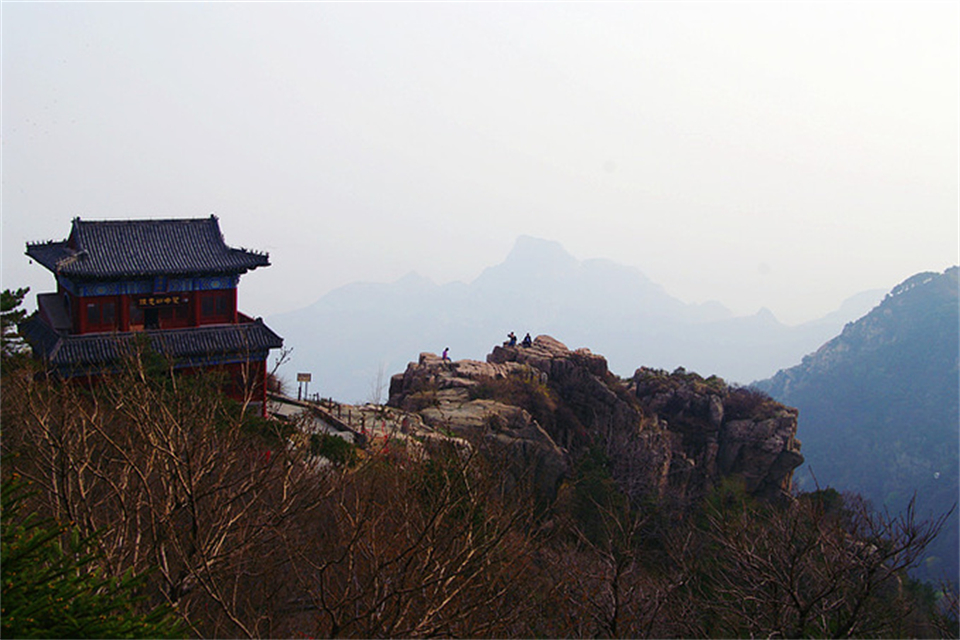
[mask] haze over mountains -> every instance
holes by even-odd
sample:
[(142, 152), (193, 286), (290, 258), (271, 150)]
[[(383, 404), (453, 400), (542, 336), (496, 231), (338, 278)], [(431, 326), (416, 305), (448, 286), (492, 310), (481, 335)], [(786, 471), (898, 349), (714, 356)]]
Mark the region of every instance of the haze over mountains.
[[(819, 486), (860, 493), (878, 507), (900, 513), (915, 494), (919, 516), (942, 515), (957, 505), (960, 482), (960, 338), (959, 269), (955, 266), (942, 273), (918, 273), (892, 289), (882, 303), (799, 363), (756, 385), (784, 404), (800, 409), (798, 435), (807, 464), (793, 476), (798, 487), (809, 492)], [(957, 580), (959, 571), (960, 518), (954, 510), (939, 538), (934, 542), (918, 575), (932, 581), (946, 574)]]
[[(295, 370), (313, 373), (311, 392), (349, 402), (384, 401), (391, 374), (400, 372), (423, 351), (439, 352), (450, 346), (452, 359), (482, 359), (511, 332), (555, 335), (572, 347), (585, 346), (606, 357), (612, 372), (628, 378), (640, 365), (671, 370), (681, 366), (704, 376), (715, 374), (732, 383), (755, 383), (782, 403), (801, 409), (798, 434), (807, 463), (796, 474), (799, 488), (814, 490), (810, 469), (821, 485), (861, 493), (879, 509), (901, 510), (916, 491), (921, 517), (945, 513), (957, 500), (959, 394), (958, 383), (958, 268), (914, 275), (890, 291), (868, 291), (849, 298), (838, 310), (816, 321), (792, 327), (780, 323), (768, 310), (737, 318), (719, 302), (686, 305), (635, 269), (605, 260), (577, 261), (557, 243), (522, 236), (504, 262), (486, 269), (474, 282), (439, 285), (414, 273), (390, 284), (357, 283), (335, 290), (304, 309), (268, 319), (294, 351), (285, 375)], [(958, 520), (956, 511), (918, 574), (927, 580), (958, 573)]]
[(439, 285), (412, 273), (391, 284), (355, 283), (336, 289), (304, 309), (267, 318), (294, 353), (282, 375), (291, 379), (293, 370), (313, 373), (312, 392), (350, 402), (382, 398), (390, 375), (401, 371), (423, 351), (439, 352), (449, 346), (453, 358), (483, 359), (493, 345), (503, 343), (508, 332), (554, 335), (573, 347), (585, 346), (608, 357), (612, 372), (628, 377), (640, 365), (674, 370), (678, 365), (705, 375), (717, 374), (730, 382), (749, 383), (792, 365), (840, 332), (844, 324), (863, 315), (882, 298), (884, 291), (869, 291), (851, 297), (836, 311), (818, 320), (792, 327), (784, 325), (765, 309), (752, 316), (736, 317), (718, 301), (690, 305), (675, 298), (637, 269), (601, 259), (579, 261), (554, 242), (522, 235), (504, 262), (488, 268), (472, 282)]

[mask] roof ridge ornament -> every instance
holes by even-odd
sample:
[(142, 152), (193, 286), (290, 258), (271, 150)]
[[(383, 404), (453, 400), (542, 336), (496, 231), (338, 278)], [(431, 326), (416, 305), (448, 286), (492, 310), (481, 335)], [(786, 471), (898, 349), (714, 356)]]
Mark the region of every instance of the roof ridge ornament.
[(67, 248), (66, 250), (70, 254), (56, 261), (56, 270), (58, 273), (65, 268), (77, 261), (86, 258), (88, 255), (87, 251), (83, 249), (77, 251)]

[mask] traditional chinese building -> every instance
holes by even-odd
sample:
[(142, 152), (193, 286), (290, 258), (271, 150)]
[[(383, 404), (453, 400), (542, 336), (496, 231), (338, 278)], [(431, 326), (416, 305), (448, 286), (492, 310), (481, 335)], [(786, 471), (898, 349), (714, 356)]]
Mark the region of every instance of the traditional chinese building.
[(266, 362), (270, 349), (280, 348), (283, 340), (260, 320), (245, 315), (237, 310), (237, 289), (240, 276), (250, 270), (270, 265), (267, 254), (226, 246), (216, 216), (200, 219), (93, 221), (74, 219), (69, 237), (64, 241), (27, 244), (26, 254), (55, 274), (57, 292), (38, 294), (38, 311), (20, 325), (20, 331), (51, 372), (64, 378), (97, 376), (117, 368), (128, 345), (142, 335), (156, 352), (168, 357), (179, 370), (218, 369), (229, 374), (228, 394), (238, 400), (254, 401), (265, 411), (266, 389)]

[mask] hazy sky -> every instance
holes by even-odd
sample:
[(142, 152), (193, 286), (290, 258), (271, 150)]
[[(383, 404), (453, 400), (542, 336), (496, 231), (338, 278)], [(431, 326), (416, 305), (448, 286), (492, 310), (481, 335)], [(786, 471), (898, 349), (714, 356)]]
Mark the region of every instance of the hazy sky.
[(941, 270), (959, 261), (958, 152), (960, 137), (960, 2), (596, 3), (2, 3), (2, 286), (53, 290), (53, 277), (24, 256), (25, 242), (65, 238), (73, 218), (219, 217), (228, 244), (270, 251), (273, 267), (248, 274), (241, 283), (241, 307), (252, 315), (268, 315), (305, 306), (333, 288), (354, 281), (390, 282), (414, 270), (440, 283), (471, 280), (504, 257), (521, 233), (558, 241), (578, 259), (601, 257), (634, 266), (686, 302), (718, 300), (740, 314), (766, 306), (787, 324), (819, 317), (859, 290), (891, 287), (919, 270)]

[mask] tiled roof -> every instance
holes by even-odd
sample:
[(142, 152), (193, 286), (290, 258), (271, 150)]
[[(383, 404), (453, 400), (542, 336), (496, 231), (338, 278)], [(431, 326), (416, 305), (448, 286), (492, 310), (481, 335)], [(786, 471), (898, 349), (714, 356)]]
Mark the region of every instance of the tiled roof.
[(267, 254), (229, 247), (224, 243), (216, 216), (198, 219), (84, 221), (79, 218), (73, 220), (70, 237), (65, 241), (28, 244), (26, 253), (51, 271), (78, 278), (104, 279), (166, 275), (197, 275), (246, 272), (257, 267), (270, 265)]
[(241, 324), (213, 325), (183, 329), (140, 332), (69, 335), (57, 332), (41, 319), (37, 313), (19, 325), (20, 332), (38, 355), (51, 366), (62, 371), (81, 371), (116, 363), (139, 336), (147, 336), (153, 349), (178, 361), (196, 364), (205, 359), (231, 358), (240, 359), (252, 358), (269, 350), (282, 347), (283, 340), (260, 320)]

